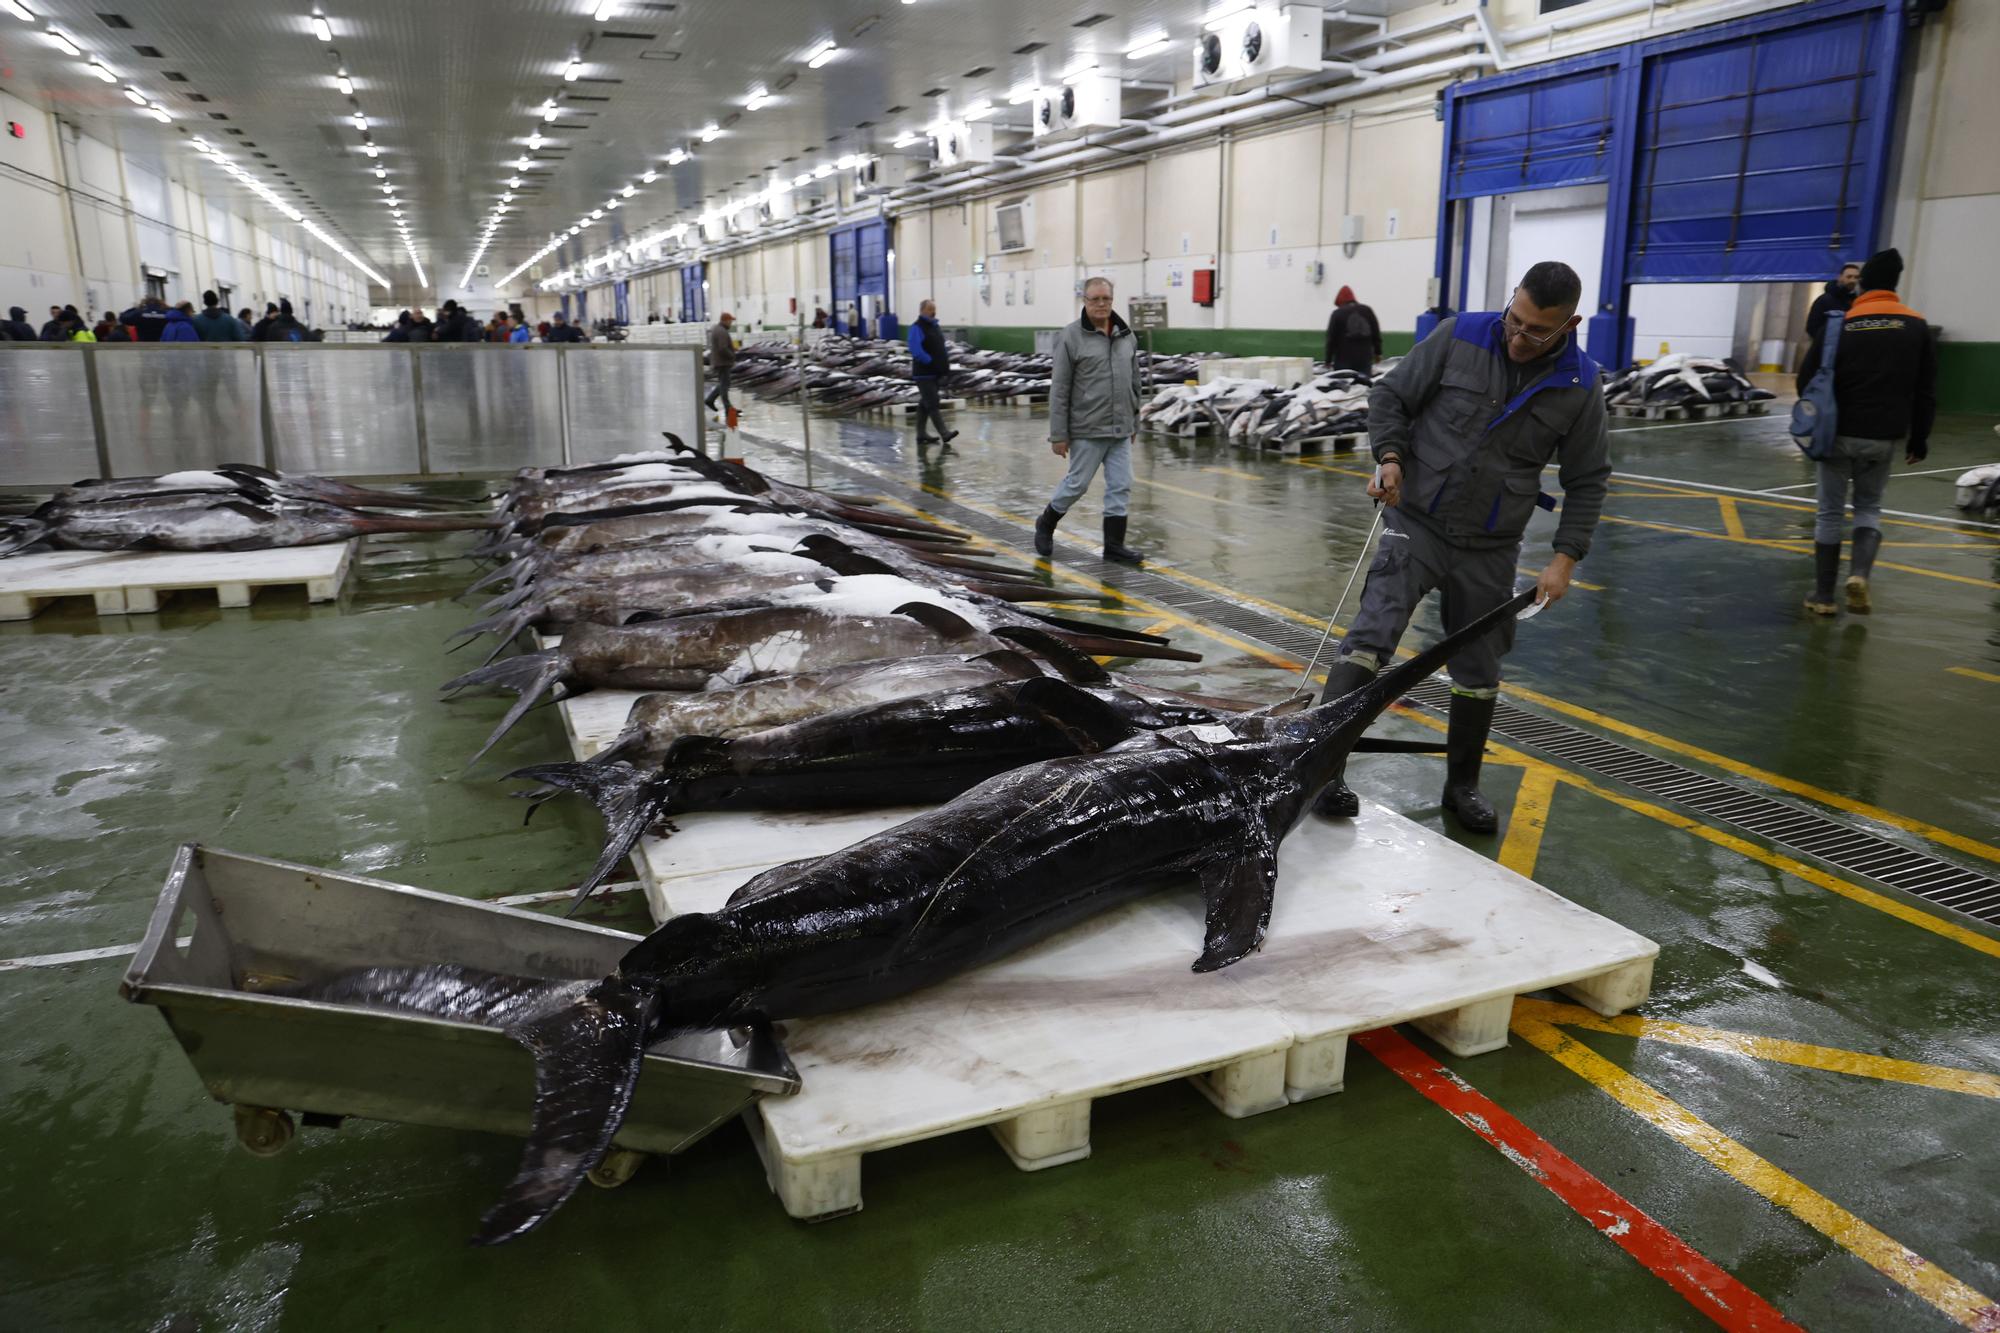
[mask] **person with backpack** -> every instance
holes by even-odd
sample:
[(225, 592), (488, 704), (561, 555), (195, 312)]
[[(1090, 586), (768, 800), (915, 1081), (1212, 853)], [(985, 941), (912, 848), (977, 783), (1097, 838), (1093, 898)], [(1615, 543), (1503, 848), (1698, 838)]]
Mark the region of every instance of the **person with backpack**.
[(1329, 320), (1325, 340), (1325, 361), (1337, 369), (1369, 374), (1382, 353), (1382, 342), (1379, 322), (1372, 308), (1358, 302), (1350, 286), (1342, 286), (1336, 296), (1336, 307)]
[(1869, 582), (1878, 549), (1883, 498), (1898, 443), (1908, 465), (1924, 460), (1935, 416), (1936, 355), (1925, 317), (1900, 302), (1896, 291), (1905, 263), (1893, 247), (1871, 256), (1861, 268), (1857, 293), (1844, 317), (1829, 311), (1798, 372), (1797, 385), (1802, 404), (1825, 410), (1824, 394), (1816, 394), (1814, 382), (1824, 365), (1831, 365), (1832, 430), (1821, 427), (1821, 453), (1816, 453), (1817, 508), (1814, 532), (1814, 586), (1804, 605), (1812, 615), (1830, 617), (1838, 613), (1834, 586), (1839, 574), (1843, 529), (1851, 490), (1853, 526), (1849, 573), (1843, 588), (1848, 611), (1863, 615), (1873, 610)]

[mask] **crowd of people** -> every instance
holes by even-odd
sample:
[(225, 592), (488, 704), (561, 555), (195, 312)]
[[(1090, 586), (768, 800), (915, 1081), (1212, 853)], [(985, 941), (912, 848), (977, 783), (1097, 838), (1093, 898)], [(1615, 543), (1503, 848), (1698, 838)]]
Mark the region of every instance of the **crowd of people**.
[(215, 291), (205, 291), (199, 312), (190, 301), (171, 306), (162, 298), (150, 295), (122, 313), (107, 311), (96, 321), (72, 304), (48, 307), (48, 319), (36, 331), (23, 307), (10, 307), (6, 321), (0, 321), (0, 341), (57, 343), (70, 342), (141, 343), (171, 342), (320, 341), (322, 335), (298, 319), (288, 298), (267, 304), (260, 318), (247, 306), (231, 315)]
[(422, 309), (403, 310), (381, 341), (389, 343), (428, 342), (547, 343), (589, 342), (589, 337), (581, 325), (570, 322), (560, 310), (548, 320), (532, 325), (525, 318), (501, 309), (484, 323), (452, 299), (441, 304), (436, 321), (429, 319)]

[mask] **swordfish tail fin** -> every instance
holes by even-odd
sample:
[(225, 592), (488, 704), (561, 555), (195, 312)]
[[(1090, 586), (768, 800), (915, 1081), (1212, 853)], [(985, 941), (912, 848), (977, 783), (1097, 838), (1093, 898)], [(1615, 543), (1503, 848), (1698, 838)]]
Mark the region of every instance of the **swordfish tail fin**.
[(520, 696), (498, 726), (468, 763), (476, 762), (489, 751), (543, 695), (561, 681), (569, 667), (559, 648), (518, 655), (485, 665), (452, 680), (440, 688), (448, 694), (475, 687), (515, 691)]
[[(580, 793), (598, 806), (606, 822), (606, 842), (590, 873), (579, 883), (565, 916), (572, 915), (586, 898), (616, 870), (647, 830), (670, 810), (678, 784), (664, 772), (656, 773), (628, 763), (598, 761), (533, 765), (508, 774), (509, 779), (533, 780), (553, 788)], [(530, 799), (545, 799), (544, 792), (530, 792)]]
[(653, 997), (614, 976), (600, 983), (573, 1004), (508, 1029), (508, 1034), (534, 1055), (536, 1092), (530, 1131), (517, 1172), (498, 1200), (483, 1216), (473, 1243), (494, 1246), (517, 1238), (536, 1228), (574, 1193), (588, 1172), (604, 1157), (628, 1110), (639, 1075), (654, 1006)]
[(483, 635), (491, 634), (496, 636), (496, 646), (486, 661), (490, 665), (522, 630), (535, 621), (545, 609), (539, 602), (530, 600), (524, 604), (509, 608), (501, 614), (465, 626), (448, 636), (445, 642), (450, 652)]

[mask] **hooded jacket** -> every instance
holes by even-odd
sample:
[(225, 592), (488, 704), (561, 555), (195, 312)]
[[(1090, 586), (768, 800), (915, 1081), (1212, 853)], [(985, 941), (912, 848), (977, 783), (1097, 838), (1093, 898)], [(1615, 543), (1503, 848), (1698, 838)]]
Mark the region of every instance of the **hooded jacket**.
[(166, 319), (158, 340), (162, 342), (198, 342), (203, 340), (192, 318), (178, 309), (169, 309), (166, 313)]
[(1336, 297), (1336, 306), (1327, 325), (1324, 361), (1340, 369), (1368, 372), (1383, 353), (1379, 323), (1371, 308), (1357, 301), (1350, 287), (1342, 286)]
[(219, 306), (209, 306), (194, 316), (192, 321), (201, 341), (207, 342), (228, 341), (249, 341), (251, 330), (227, 310)]
[(1841, 286), (1837, 280), (1830, 280), (1825, 285), (1823, 292), (1812, 303), (1806, 321), (1806, 329), (1809, 341), (1817, 342), (1821, 338), (1828, 313), (1835, 311), (1845, 313), (1851, 306), (1857, 294)]
[(37, 332), (26, 320), (26, 309), (19, 307), (10, 308), (8, 319), (0, 326), (9, 340), (24, 342), (40, 341)]
[[(1935, 416), (1936, 357), (1930, 330), (1922, 314), (1902, 304), (1893, 290), (1864, 290), (1847, 309), (1837, 349), (1834, 377), (1838, 435), (1871, 440), (1907, 439), (1906, 453), (1919, 460), (1925, 457)], [(1796, 379), (1801, 394), (1821, 365), (1823, 338), (1814, 338)]]
[(1136, 339), (1128, 325), (1113, 310), (1108, 333), (1100, 333), (1085, 313), (1063, 330), (1054, 351), (1049, 400), (1049, 439), (1053, 442), (1087, 438), (1126, 439), (1136, 433), (1139, 398)]

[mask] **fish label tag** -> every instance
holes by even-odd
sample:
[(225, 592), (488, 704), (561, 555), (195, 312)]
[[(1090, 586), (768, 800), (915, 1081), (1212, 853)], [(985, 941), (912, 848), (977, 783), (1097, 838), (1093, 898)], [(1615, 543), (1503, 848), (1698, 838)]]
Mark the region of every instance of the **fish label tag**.
[(1235, 740), (1235, 734), (1226, 726), (1210, 724), (1191, 726), (1189, 732), (1197, 739), (1209, 744), (1220, 744)]

